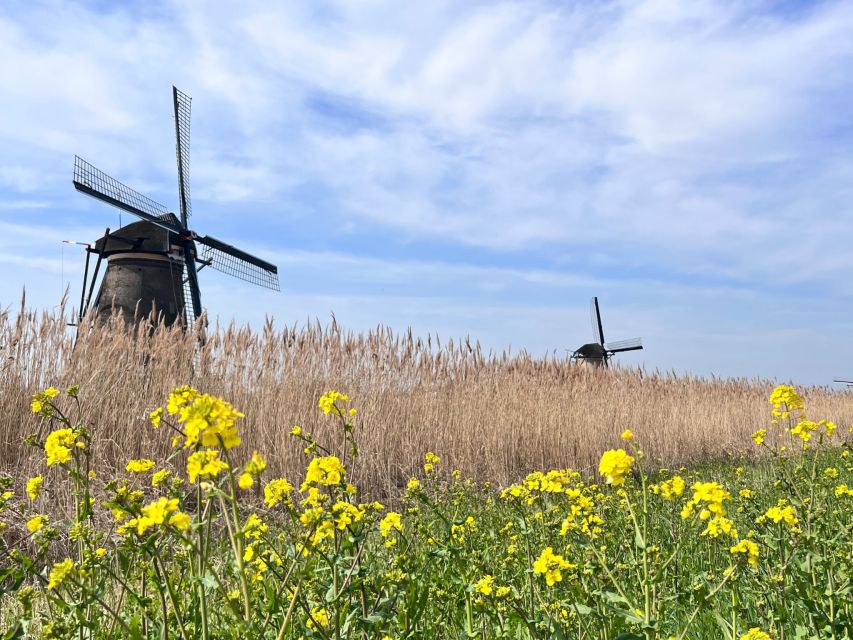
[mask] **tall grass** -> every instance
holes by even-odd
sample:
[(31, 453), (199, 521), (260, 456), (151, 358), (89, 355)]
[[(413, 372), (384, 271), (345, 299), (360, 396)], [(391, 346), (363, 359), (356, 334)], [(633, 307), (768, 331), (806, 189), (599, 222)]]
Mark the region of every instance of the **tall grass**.
[[(532, 470), (569, 467), (590, 471), (617, 434), (629, 426), (645, 444), (646, 455), (666, 466), (748, 452), (749, 434), (765, 424), (771, 380), (717, 379), (629, 369), (600, 370), (572, 365), (566, 357), (484, 352), (476, 342), (419, 338), (381, 326), (364, 334), (345, 331), (335, 323), (277, 327), (270, 321), (260, 331), (200, 321), (196, 332), (185, 334), (176, 329), (86, 326), (78, 332), (66, 326), (71, 316), (64, 307), (54, 312), (29, 311), (23, 302), (19, 308), (0, 311), (0, 471), (23, 472), (35, 455), (21, 441), (40, 426), (28, 407), (31, 394), (47, 386), (80, 384), (84, 413), (92, 422), (99, 467), (109, 472), (130, 458), (167, 453), (167, 438), (155, 437), (145, 417), (173, 387), (188, 383), (203, 391), (226, 397), (246, 414), (241, 430), (246, 444), (267, 454), (273, 471), (297, 479), (306, 464), (301, 449), (287, 434), (294, 423), (303, 425), (323, 440), (334, 436), (314, 404), (328, 388), (348, 393), (359, 410), (358, 438), (363, 450), (353, 477), (363, 489), (376, 496), (395, 495), (421, 463), (425, 450), (436, 450), (448, 469), (456, 467), (477, 478), (507, 484)], [(853, 421), (852, 394), (815, 386), (804, 390), (811, 417), (832, 419), (844, 427)]]

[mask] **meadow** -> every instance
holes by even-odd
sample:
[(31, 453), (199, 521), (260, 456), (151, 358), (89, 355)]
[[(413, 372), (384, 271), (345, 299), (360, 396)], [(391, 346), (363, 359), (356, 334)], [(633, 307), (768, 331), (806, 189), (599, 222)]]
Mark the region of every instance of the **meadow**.
[(597, 370), (573, 366), (564, 358), (482, 353), (477, 345), (425, 342), (381, 328), (358, 336), (330, 327), (244, 329), (207, 327), (195, 335), (160, 329), (129, 334), (93, 326), (72, 339), (62, 315), (23, 312), (0, 316), (2, 448), (0, 452), (0, 638), (229, 638), (312, 639), (577, 638), (602, 640), (850, 638), (853, 597), (853, 474), (850, 394), (760, 381), (704, 379), (632, 370)]

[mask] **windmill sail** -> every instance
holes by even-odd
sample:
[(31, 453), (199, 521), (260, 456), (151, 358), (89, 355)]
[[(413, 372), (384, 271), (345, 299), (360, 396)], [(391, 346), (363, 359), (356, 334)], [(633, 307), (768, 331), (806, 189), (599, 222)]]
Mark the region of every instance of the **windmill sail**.
[(214, 269), (253, 284), (276, 291), (280, 290), (277, 267), (263, 260), (214, 238), (209, 235), (195, 239), (198, 243), (205, 245), (200, 260)]
[(174, 217), (165, 206), (139, 193), (103, 172), (78, 156), (75, 156), (74, 174), (73, 183), (77, 190), (141, 218), (174, 233), (180, 233), (181, 229), (173, 223)]
[(599, 306), (597, 297), (593, 297), (591, 301), (590, 309), (592, 329), (593, 333), (594, 341), (601, 345), (604, 345), (604, 335)]
[(643, 349), (642, 340), (641, 338), (629, 339), (607, 343), (605, 346), (608, 352), (615, 353)]
[(192, 214), (189, 182), (190, 172), (190, 132), (191, 110), (191, 98), (173, 86), (173, 100), (176, 134), (176, 152), (181, 218), (182, 226), (187, 227), (188, 219)]

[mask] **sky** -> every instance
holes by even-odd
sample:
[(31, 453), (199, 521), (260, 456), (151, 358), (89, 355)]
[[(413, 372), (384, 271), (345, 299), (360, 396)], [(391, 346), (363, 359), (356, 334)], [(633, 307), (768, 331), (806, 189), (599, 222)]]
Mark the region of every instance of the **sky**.
[(18, 305), (24, 286), (31, 307), (55, 309), (65, 288), (79, 301), (84, 253), (61, 240), (92, 242), (108, 227), (130, 222), (128, 215), (76, 192), (71, 183), (74, 154), (169, 208), (178, 209), (171, 85), (192, 96), (191, 185), (194, 231), (215, 236), (278, 265), (282, 292), (269, 292), (209, 270), (200, 274), (203, 305), (223, 322), (259, 324), (269, 315), (280, 326), (335, 319), (348, 330), (361, 331), (381, 325), (445, 339), (469, 335), (487, 349), (563, 355), (592, 339), (588, 301), (598, 295), (608, 341), (642, 336), (645, 350), (621, 355), (623, 365), (704, 375), (773, 378), (814, 385), (853, 375), (853, 2), (698, 0), (451, 2), (406, 3), (365, 0), (291, 2), (143, 2), (4, 0), (0, 10), (0, 308)]

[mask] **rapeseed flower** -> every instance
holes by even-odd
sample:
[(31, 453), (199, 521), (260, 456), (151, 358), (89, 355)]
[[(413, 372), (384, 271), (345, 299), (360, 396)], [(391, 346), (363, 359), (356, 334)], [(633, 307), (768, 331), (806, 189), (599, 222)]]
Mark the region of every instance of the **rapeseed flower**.
[(775, 523), (778, 524), (782, 522), (793, 528), (797, 525), (798, 521), (793, 506), (781, 504), (767, 510), (764, 515)]
[(27, 529), (31, 533), (35, 533), (41, 530), (48, 521), (47, 517), (42, 515), (36, 515), (28, 520), (26, 524)]
[(762, 631), (759, 627), (753, 627), (745, 634), (741, 635), (740, 640), (771, 640), (770, 636), (766, 633)]
[(285, 478), (279, 478), (270, 481), (264, 488), (264, 500), (269, 509), (280, 503), (290, 506), (291, 502), (290, 496), (295, 489)]
[(39, 497), (43, 484), (44, 480), (43, 476), (39, 475), (28, 480), (26, 487), (26, 492), (30, 501), (35, 501)]
[(328, 627), (329, 623), (329, 616), (327, 610), (323, 608), (316, 607), (311, 609), (310, 615), (306, 623), (307, 628), (313, 630), (318, 626), (324, 628)]
[(635, 459), (622, 449), (606, 451), (602, 456), (599, 467), (599, 473), (606, 477), (606, 483), (616, 487), (623, 484), (626, 476), (631, 470)]
[(769, 403), (773, 405), (773, 414), (778, 417), (787, 418), (791, 411), (800, 410), (804, 410), (804, 401), (793, 386), (787, 385), (778, 385), (773, 391), (769, 399)]
[(396, 512), (388, 512), (385, 516), (379, 523), (379, 528), (381, 536), (386, 539), (386, 547), (393, 547), (397, 542), (396, 537), (390, 537), (393, 532), (402, 533), (403, 527), (400, 514)]
[(494, 583), (494, 579), (492, 575), (484, 575), (474, 586), (474, 591), (483, 595), (489, 596), (493, 593)]
[(320, 397), (318, 404), (319, 408), (327, 415), (331, 413), (342, 417), (342, 413), (340, 409), (336, 404), (337, 401), (348, 402), (349, 398), (348, 396), (335, 391), (328, 391)]
[(752, 566), (757, 566), (759, 555), (759, 550), (757, 544), (750, 540), (745, 539), (730, 548), (730, 554), (742, 554), (746, 555), (748, 563)]
[(70, 460), (72, 448), (75, 446), (76, 436), (72, 429), (68, 428), (62, 428), (54, 431), (47, 436), (44, 447), (47, 458), (46, 464), (50, 466), (58, 464), (64, 464)]
[(73, 560), (67, 558), (61, 562), (54, 564), (49, 574), (49, 579), (47, 587), (48, 590), (53, 590), (59, 586), (73, 573), (75, 566)]
[(151, 459), (144, 459), (130, 460), (126, 466), (126, 471), (139, 474), (146, 473), (152, 469), (155, 464)]
[(187, 472), (191, 483), (195, 483), (198, 477), (209, 479), (217, 478), (224, 471), (228, 470), (228, 464), (224, 461), (219, 459), (219, 451), (214, 449), (203, 450), (198, 451), (190, 455), (187, 461)]
[[(143, 535), (148, 529), (165, 524), (170, 516), (178, 511), (178, 499), (163, 497), (144, 506), (143, 506), (141, 515), (126, 522), (120, 529), (123, 532), (136, 527), (138, 535)], [(179, 522), (188, 526), (189, 522), (181, 518)]]
[(763, 444), (766, 436), (767, 430), (762, 428), (754, 432), (751, 437), (754, 442), (758, 445)]
[(625, 429), (627, 430), (623, 431), (620, 437), (623, 441), (630, 441), (634, 439), (634, 435), (632, 431), (629, 429)]
[(305, 478), (300, 490), (303, 492), (307, 491), (310, 487), (319, 485), (324, 486), (335, 486), (339, 485), (344, 481), (346, 474), (345, 468), (340, 460), (337, 456), (325, 456), (312, 459), (307, 469)]
[(562, 580), (562, 570), (567, 570), (575, 567), (559, 555), (553, 553), (552, 547), (547, 547), (541, 553), (537, 559), (533, 564), (533, 572), (544, 576), (548, 586), (552, 586)]

